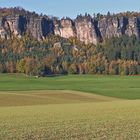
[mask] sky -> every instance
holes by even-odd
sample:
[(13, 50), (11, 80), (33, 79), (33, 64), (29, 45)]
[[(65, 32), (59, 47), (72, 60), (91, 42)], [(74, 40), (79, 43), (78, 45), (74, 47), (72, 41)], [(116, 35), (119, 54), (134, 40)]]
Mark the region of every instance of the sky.
[(79, 14), (83, 14), (88, 13), (92, 15), (94, 14), (92, 13), (100, 13), (105, 14), (109, 11), (112, 13), (124, 12), (129, 11), (139, 11), (140, 13), (140, 0), (0, 0), (0, 7), (15, 7), (19, 6), (27, 10), (34, 11), (38, 13), (38, 14), (42, 13), (44, 14), (56, 16), (60, 18), (63, 17), (69, 17), (74, 18)]

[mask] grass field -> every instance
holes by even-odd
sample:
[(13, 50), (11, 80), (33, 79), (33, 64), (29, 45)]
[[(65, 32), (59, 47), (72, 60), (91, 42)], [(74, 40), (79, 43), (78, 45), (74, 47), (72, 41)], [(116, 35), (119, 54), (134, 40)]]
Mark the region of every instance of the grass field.
[(115, 101), (113, 102), (91, 103), (70, 104), (44, 105), (40, 106), (8, 107), (0, 107), (0, 139), (3, 140), (95, 140), (126, 140), (140, 140), (140, 101)]
[(27, 77), (20, 75), (2, 74), (0, 77), (0, 140), (139, 140), (140, 138), (140, 77), (138, 76), (131, 77), (123, 76), (99, 76), (85, 75), (79, 76), (74, 75), (58, 77), (51, 77), (41, 78), (37, 79), (33, 77)]
[(85, 75), (78, 75), (62, 76), (54, 77), (40, 78), (38, 79), (34, 77), (28, 77), (21, 75), (16, 75), (11, 74), (7, 75), (8, 74), (3, 74), (1, 75), (0, 76), (0, 91), (16, 91), (43, 90), (70, 90), (86, 92), (95, 93), (101, 95), (114, 97), (126, 99), (140, 99), (140, 76), (103, 76)]

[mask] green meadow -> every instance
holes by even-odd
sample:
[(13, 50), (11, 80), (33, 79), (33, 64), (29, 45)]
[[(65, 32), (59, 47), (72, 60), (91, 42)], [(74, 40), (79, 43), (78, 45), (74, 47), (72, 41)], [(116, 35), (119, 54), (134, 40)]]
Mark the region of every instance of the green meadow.
[(71, 75), (67, 76), (49, 77), (39, 78), (31, 77), (27, 77), (23, 75), (15, 74), (4, 74), (0, 75), (0, 91), (22, 91), (41, 90), (69, 90), (86, 92), (107, 96), (115, 97), (125, 99), (140, 99), (140, 76), (106, 76), (98, 75), (100, 76), (88, 75)]
[(0, 140), (117, 140), (115, 139), (122, 140), (139, 140), (140, 138), (140, 76), (118, 76), (84, 75), (73, 75), (53, 77), (41, 77), (39, 78), (31, 77), (19, 74), (0, 74)]

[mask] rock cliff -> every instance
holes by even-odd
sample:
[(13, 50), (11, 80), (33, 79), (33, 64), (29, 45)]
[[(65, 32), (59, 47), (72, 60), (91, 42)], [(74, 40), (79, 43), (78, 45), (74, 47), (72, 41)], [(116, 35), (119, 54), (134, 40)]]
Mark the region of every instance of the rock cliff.
[(79, 16), (75, 19), (73, 20), (69, 18), (65, 18), (58, 20), (59, 19), (50, 18), (46, 16), (33, 14), (26, 12), (25, 11), (26, 15), (21, 13), (14, 15), (0, 15), (0, 37), (3, 38), (7, 39), (13, 36), (21, 37), (23, 35), (27, 33), (28, 33), (38, 40), (41, 40), (45, 38), (50, 34), (58, 35), (65, 38), (76, 37), (81, 41), (85, 42), (86, 44), (89, 43), (97, 44), (99, 41), (103, 41), (106, 38), (117, 37), (121, 37), (122, 35), (126, 35), (130, 36), (134, 35), (139, 38), (140, 36), (140, 14), (136, 15), (133, 15), (129, 17), (124, 14), (120, 15), (104, 16), (100, 18), (88, 16)]
[(56, 35), (60, 35), (61, 37), (68, 38), (76, 36), (75, 27), (74, 22), (70, 19), (62, 19), (59, 21), (55, 22), (55, 27), (54, 32)]
[(76, 31), (77, 34), (76, 35), (79, 40), (86, 43), (86, 44), (90, 43), (97, 44), (98, 38), (96, 31), (96, 29), (93, 19), (89, 17), (88, 18), (84, 18), (84, 17), (80, 19), (76, 19), (75, 23)]

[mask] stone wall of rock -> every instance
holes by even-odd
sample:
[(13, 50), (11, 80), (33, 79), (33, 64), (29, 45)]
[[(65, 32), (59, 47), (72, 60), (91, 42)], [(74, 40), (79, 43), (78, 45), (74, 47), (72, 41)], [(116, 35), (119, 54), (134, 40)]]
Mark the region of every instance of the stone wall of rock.
[(16, 14), (18, 15), (12, 16), (12, 15), (0, 17), (0, 36), (1, 38), (5, 38), (7, 39), (13, 36), (15, 36), (20, 37), (26, 33), (28, 33), (38, 40), (41, 40), (45, 38), (50, 34), (58, 35), (65, 38), (76, 37), (81, 41), (85, 42), (86, 44), (89, 43), (97, 44), (99, 42), (97, 41), (102, 41), (106, 38), (117, 37), (121, 37), (122, 35), (126, 35), (130, 36), (134, 35), (138, 37), (139, 39), (140, 35), (140, 18), (137, 16), (131, 16), (131, 17), (112, 15), (114, 16), (105, 16), (99, 19), (95, 19), (90, 16), (86, 17), (85, 16), (77, 17), (77, 18), (73, 20), (69, 18), (64, 18), (59, 20), (57, 19), (49, 18), (46, 16), (35, 16), (30, 14), (29, 16), (27, 15), (20, 15)]
[(77, 33), (76, 35), (79, 40), (86, 43), (86, 44), (90, 43), (97, 44), (97, 40), (98, 41), (96, 30), (95, 27), (93, 20), (94, 19), (86, 18), (82, 18), (81, 20), (77, 20), (75, 21), (76, 33)]

